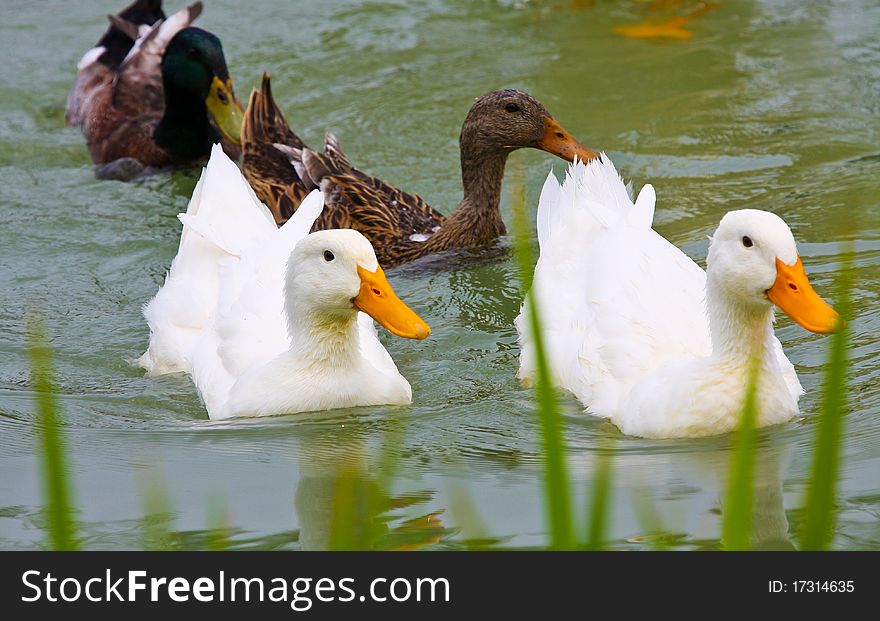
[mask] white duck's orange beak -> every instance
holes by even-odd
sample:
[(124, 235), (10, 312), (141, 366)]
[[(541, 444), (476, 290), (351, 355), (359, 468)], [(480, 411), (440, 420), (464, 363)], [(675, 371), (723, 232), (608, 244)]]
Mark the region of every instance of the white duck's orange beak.
[(394, 334), (403, 338), (424, 339), (431, 333), (430, 327), (404, 303), (397, 297), (380, 266), (372, 273), (358, 264), (357, 271), (361, 281), (360, 293), (353, 299), (354, 306), (359, 310), (369, 315), (380, 324)]
[(773, 285), (767, 292), (768, 298), (794, 321), (804, 328), (812, 332), (825, 334), (833, 332), (838, 328), (842, 321), (838, 313), (815, 292), (810, 284), (799, 256), (796, 261), (791, 267), (776, 257), (777, 276)]

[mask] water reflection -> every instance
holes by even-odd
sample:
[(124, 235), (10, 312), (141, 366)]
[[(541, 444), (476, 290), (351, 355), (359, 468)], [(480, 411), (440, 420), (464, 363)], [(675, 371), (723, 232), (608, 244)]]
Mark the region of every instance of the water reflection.
[[(313, 450), (306, 446), (301, 449), (299, 464), (299, 478), (294, 495), (294, 507), (300, 526), (299, 542), (302, 550), (417, 550), (437, 544), (444, 536), (454, 534), (454, 530), (446, 529), (441, 520), (442, 508), (425, 509), (434, 503), (434, 490), (420, 490), (409, 492), (393, 492), (394, 484), (388, 475), (394, 471), (396, 456), (379, 450), (379, 460), (368, 457), (378, 453), (370, 449), (368, 441), (345, 428), (334, 431), (331, 449)], [(389, 442), (396, 433), (392, 431), (385, 434), (384, 441)]]
[[(771, 209), (791, 223), (819, 289), (827, 288), (840, 260), (838, 223), (856, 222), (857, 280), (854, 296), (852, 413), (846, 419), (837, 546), (880, 549), (878, 473), (880, 425), (880, 269), (880, 211), (877, 200), (880, 51), (875, 42), (880, 4), (873, 0), (827, 3), (768, 0), (728, 3), (690, 23), (692, 39), (660, 43), (616, 36), (612, 28), (651, 18), (648, 2), (586, 2), (582, 11), (553, 11), (571, 0), (481, 2), (426, 0), (414, 11), (409, 6), (342, 0), (332, 3), (299, 3), (296, 17), (305, 41), (289, 37), (289, 3), (267, 1), (265, 11), (279, 19), (242, 20), (231, 3), (212, 3), (209, 17), (244, 85), (254, 85), (266, 68), (278, 74), (278, 101), (311, 143), (333, 129), (364, 168), (424, 196), (446, 212), (461, 199), (457, 137), (470, 99), (492, 87), (519, 86), (539, 96), (572, 133), (611, 153), (626, 178), (657, 186), (659, 231), (701, 262), (709, 235), (726, 210), (748, 207)], [(47, 15), (39, 3), (25, 3), (3, 26), (0, 107), (0, 181), (5, 229), (0, 275), (9, 284), (0, 294), (0, 548), (36, 548), (43, 535), (21, 319), (30, 303), (41, 303), (57, 336), (58, 370), (84, 535), (88, 548), (203, 547), (222, 539), (238, 550), (329, 546), (336, 480), (364, 496), (380, 482), (377, 465), (386, 412), (336, 413), (333, 421), (278, 420), (209, 424), (188, 378), (143, 379), (123, 359), (142, 351), (146, 338), (139, 306), (161, 283), (180, 236), (176, 213), (185, 208), (197, 176), (186, 170), (128, 185), (96, 182), (79, 131), (64, 128), (61, 113), (33, 112), (46, 102), (64, 102), (78, 53), (94, 42), (95, 10), (89, 3), (66, 3), (64, 12)], [(520, 307), (512, 258), (448, 257), (388, 274), (403, 299), (413, 299), (436, 332), (420, 344), (386, 342), (414, 392), (406, 437), (398, 441), (397, 483), (370, 509), (350, 509), (349, 529), (362, 518), (377, 547), (394, 547), (394, 537), (409, 537), (406, 521), (439, 512), (444, 531), (436, 544), (436, 524), (414, 526), (424, 548), (467, 545), (449, 486), (453, 479), (472, 497), (498, 547), (538, 547), (546, 543), (538, 440), (530, 395), (514, 380), (518, 352), (512, 321)], [(649, 442), (624, 437), (566, 400), (566, 432), (573, 449), (573, 488), (582, 520), (593, 462), (597, 441), (616, 438), (610, 546), (623, 549), (652, 547), (658, 541), (679, 548), (718, 547), (728, 458), (725, 441)], [(753, 540), (760, 546), (785, 546), (787, 520), (795, 531), (810, 455), (825, 348), (782, 319), (777, 331), (808, 392), (801, 402), (806, 417), (769, 434), (793, 453), (760, 477)], [(131, 472), (152, 461), (164, 467), (173, 516), (170, 539), (142, 540), (143, 509)], [(532, 210), (547, 172), (563, 166), (540, 153), (520, 152), (509, 163), (501, 208), (509, 209), (518, 171), (525, 181)], [(228, 506), (229, 528), (206, 533), (206, 495), (221, 494)], [(649, 500), (660, 524), (639, 517), (630, 496)], [(427, 495), (402, 508), (400, 496), (426, 489)], [(44, 46), (29, 45), (35, 27), (46, 34)], [(686, 0), (669, 8), (670, 15), (694, 5)], [(412, 34), (400, 40), (387, 37), (389, 29)], [(455, 459), (464, 464), (456, 476), (448, 474)]]
[[(617, 455), (613, 469), (618, 504), (629, 503), (637, 520), (634, 534), (625, 534), (625, 540), (611, 543), (612, 547), (633, 543), (650, 548), (717, 549), (724, 546), (721, 535), (726, 508), (730, 451), (726, 448), (682, 453)], [(755, 455), (750, 544), (752, 548), (762, 550), (791, 550), (795, 548), (790, 534), (783, 487), (786, 466), (789, 461), (790, 450), (782, 446), (769, 445), (758, 450)], [(597, 466), (594, 462), (588, 466), (590, 477)], [(583, 471), (585, 464), (582, 460), (579, 465)]]

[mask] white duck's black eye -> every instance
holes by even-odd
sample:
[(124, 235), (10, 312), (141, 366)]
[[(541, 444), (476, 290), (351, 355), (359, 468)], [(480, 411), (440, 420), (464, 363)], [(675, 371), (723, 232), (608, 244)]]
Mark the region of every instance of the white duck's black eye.
[(742, 236), (742, 243), (746, 248), (750, 248), (754, 245), (753, 242), (750, 237), (746, 236)]
[(508, 112), (513, 113), (517, 112), (520, 110), (519, 106), (515, 103), (511, 102), (511, 103), (506, 104), (505, 108)]
[(326, 249), (323, 253), (323, 257), (326, 262), (332, 262), (335, 258), (334, 254), (330, 251)]

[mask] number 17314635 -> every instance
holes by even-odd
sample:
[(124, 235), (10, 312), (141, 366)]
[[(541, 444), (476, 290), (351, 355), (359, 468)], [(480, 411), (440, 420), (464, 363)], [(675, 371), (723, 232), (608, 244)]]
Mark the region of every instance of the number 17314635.
[(790, 581), (770, 580), (768, 583), (768, 591), (772, 593), (850, 593), (854, 592), (854, 580), (794, 580)]

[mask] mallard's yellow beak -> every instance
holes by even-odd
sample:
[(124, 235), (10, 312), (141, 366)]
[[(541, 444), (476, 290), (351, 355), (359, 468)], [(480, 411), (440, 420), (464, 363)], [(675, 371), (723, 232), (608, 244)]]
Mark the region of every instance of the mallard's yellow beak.
[(376, 272), (371, 272), (358, 265), (357, 271), (361, 281), (360, 291), (353, 301), (355, 307), (359, 310), (366, 313), (395, 335), (405, 338), (424, 339), (430, 334), (430, 327), (396, 296), (381, 267), (377, 267)]
[(231, 77), (225, 83), (215, 76), (212, 82), (208, 96), (205, 102), (217, 128), (223, 139), (236, 145), (241, 145), (240, 134), (244, 113), (234, 94)]
[(810, 284), (799, 256), (796, 261), (791, 267), (776, 257), (777, 276), (773, 285), (767, 292), (769, 299), (793, 320), (804, 328), (812, 332), (825, 334), (835, 331), (842, 321), (838, 313), (823, 300), (813, 289)]
[(577, 154), (579, 161), (588, 162), (598, 157), (597, 153), (585, 147), (572, 136), (552, 117), (544, 116), (544, 133), (541, 139), (536, 143), (535, 147), (555, 155), (569, 162), (573, 161), (575, 154)]

